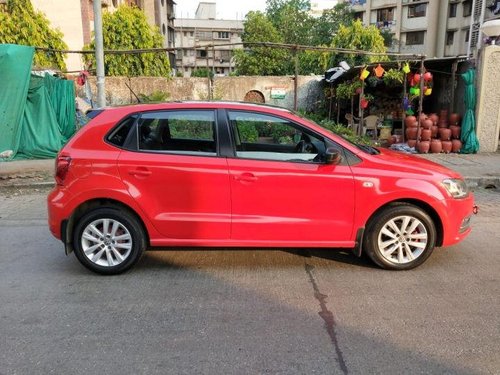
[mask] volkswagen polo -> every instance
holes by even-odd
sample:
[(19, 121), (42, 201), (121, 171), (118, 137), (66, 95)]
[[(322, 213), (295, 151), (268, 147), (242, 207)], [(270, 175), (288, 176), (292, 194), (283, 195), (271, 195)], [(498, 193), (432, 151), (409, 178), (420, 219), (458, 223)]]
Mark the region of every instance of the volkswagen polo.
[(121, 273), (134, 265), (147, 248), (204, 247), (236, 247), (277, 248), (300, 247), (332, 249), (349, 248), (358, 256), (364, 251), (378, 266), (388, 269), (407, 270), (422, 264), (431, 254), (434, 248), (456, 244), (469, 234), (475, 199), (458, 173), (419, 157), (353, 143), (285, 109), (246, 103), (210, 102), (176, 102), (105, 109), (71, 139), (56, 157), (55, 187), (48, 196), (49, 226), (54, 236), (63, 241), (67, 255), (73, 251), (83, 265), (93, 271), (105, 274)]

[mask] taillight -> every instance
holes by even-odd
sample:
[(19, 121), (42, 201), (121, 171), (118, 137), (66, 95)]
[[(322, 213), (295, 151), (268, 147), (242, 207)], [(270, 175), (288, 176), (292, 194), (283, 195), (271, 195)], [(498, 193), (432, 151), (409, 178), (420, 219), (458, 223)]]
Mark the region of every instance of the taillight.
[(71, 157), (67, 156), (60, 155), (56, 158), (55, 175), (55, 179), (57, 184), (59, 185), (63, 185), (64, 181), (65, 178), (69, 169), (71, 161)]

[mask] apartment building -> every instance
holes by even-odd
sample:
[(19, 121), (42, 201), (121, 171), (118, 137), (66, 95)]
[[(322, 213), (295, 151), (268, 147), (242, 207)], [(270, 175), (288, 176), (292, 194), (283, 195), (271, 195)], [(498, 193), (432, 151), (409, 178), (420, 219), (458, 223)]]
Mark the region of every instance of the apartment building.
[[(178, 49), (176, 63), (178, 71), (182, 72), (184, 76), (189, 77), (196, 68), (207, 68), (207, 59), (209, 69), (213, 70), (216, 75), (228, 75), (234, 68), (234, 62), (232, 58), (232, 51), (236, 48), (241, 48), (241, 45), (232, 45), (235, 43), (240, 43), (243, 30), (243, 21), (239, 20), (226, 20), (216, 19), (216, 4), (211, 2), (200, 2), (195, 13), (195, 18), (179, 18), (175, 19), (174, 24), (176, 31), (175, 44)], [(213, 49), (204, 47), (212, 44), (219, 45)]]
[(479, 28), (483, 22), (492, 19), (500, 18), (500, 0), (346, 0), (351, 4), (357, 18), (361, 19), (365, 25), (375, 25), (382, 30), (386, 30), (393, 34), (396, 41), (390, 49), (392, 52), (424, 54), (428, 57), (442, 57), (461, 56), (473, 54), (482, 43), (482, 37)]

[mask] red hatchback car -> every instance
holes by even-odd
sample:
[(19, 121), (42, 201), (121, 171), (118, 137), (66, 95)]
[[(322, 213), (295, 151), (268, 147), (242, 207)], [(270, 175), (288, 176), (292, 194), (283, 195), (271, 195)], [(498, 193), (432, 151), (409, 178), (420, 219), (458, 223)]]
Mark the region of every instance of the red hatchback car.
[(123, 272), (135, 264), (147, 247), (279, 247), (352, 248), (358, 256), (363, 250), (379, 266), (389, 269), (404, 270), (418, 266), (428, 258), (435, 247), (456, 244), (469, 234), (475, 200), (458, 173), (418, 157), (352, 143), (285, 109), (251, 104), (215, 102), (179, 102), (106, 109), (76, 134), (60, 152), (56, 161), (56, 186), (48, 197), (50, 232), (64, 243), (67, 255), (73, 251), (84, 266), (96, 272), (110, 274)]

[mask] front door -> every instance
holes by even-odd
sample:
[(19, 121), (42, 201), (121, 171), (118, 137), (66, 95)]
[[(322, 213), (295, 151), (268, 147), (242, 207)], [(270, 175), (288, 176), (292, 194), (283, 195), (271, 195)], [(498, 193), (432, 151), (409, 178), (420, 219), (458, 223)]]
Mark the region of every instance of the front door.
[(232, 240), (252, 241), (285, 246), (289, 244), (308, 245), (347, 242), (352, 238), (354, 207), (354, 182), (350, 167), (345, 162), (335, 165), (322, 163), (319, 156), (327, 147), (334, 146), (341, 150), (341, 146), (325, 142), (324, 138), (299, 125), (279, 117), (240, 111), (229, 111), (229, 119), (236, 150), (236, 157), (227, 159), (231, 181), (232, 211)]

